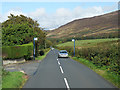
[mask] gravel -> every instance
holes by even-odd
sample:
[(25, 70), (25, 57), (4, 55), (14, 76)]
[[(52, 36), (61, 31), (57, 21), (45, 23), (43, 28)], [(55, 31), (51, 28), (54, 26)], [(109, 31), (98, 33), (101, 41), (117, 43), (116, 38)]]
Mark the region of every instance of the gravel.
[(5, 70), (12, 72), (17, 71), (24, 71), (25, 73), (26, 74), (30, 76), (30, 75), (34, 74), (39, 65), (40, 61), (38, 60), (34, 61), (29, 61), (20, 63), (16, 63), (8, 64), (3, 66)]

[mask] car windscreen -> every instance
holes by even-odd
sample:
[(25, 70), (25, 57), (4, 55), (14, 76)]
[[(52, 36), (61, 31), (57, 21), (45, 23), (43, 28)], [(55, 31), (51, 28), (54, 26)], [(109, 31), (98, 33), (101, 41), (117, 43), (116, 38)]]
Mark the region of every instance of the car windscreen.
[(67, 51), (60, 51), (60, 53), (67, 53)]

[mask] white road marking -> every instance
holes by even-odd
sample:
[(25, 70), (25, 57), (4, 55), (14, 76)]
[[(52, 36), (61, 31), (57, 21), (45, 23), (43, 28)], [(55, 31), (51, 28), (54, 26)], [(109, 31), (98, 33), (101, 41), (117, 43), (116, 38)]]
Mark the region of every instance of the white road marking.
[(68, 90), (70, 90), (70, 87), (69, 86), (66, 78), (64, 78), (65, 83)]
[(60, 62), (58, 61), (59, 66), (60, 64)]
[(58, 59), (57, 60), (58, 62)]
[(64, 73), (62, 67), (60, 65), (60, 69), (62, 73)]

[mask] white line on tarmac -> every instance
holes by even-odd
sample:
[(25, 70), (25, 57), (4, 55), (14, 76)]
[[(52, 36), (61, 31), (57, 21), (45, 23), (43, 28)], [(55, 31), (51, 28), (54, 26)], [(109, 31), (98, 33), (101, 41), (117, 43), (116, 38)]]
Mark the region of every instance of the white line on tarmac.
[(65, 83), (68, 90), (70, 90), (70, 87), (69, 86), (66, 78), (64, 78)]
[(58, 59), (57, 60), (58, 62)]
[(58, 61), (59, 66), (60, 64), (60, 62)]
[(60, 65), (60, 69), (62, 73), (64, 73), (62, 67)]

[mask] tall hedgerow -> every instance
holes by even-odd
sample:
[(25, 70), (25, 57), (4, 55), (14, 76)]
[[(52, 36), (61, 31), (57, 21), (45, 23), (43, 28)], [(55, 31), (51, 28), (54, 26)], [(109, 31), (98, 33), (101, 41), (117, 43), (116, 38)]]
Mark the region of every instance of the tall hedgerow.
[(12, 59), (23, 58), (21, 57), (25, 58), (28, 57), (28, 60), (31, 55), (32, 57), (33, 49), (33, 44), (31, 43), (28, 44), (19, 45), (13, 46), (3, 46), (2, 49), (2, 55), (3, 59)]
[[(84, 48), (86, 47), (82, 48), (76, 48), (75, 56), (79, 58), (84, 58), (94, 63), (96, 66), (101, 67), (106, 66), (106, 68), (110, 71), (115, 72), (115, 73), (120, 75), (120, 59), (119, 61), (120, 56), (119, 55), (120, 47), (118, 43), (120, 42), (115, 42), (117, 43), (108, 44), (104, 43), (106, 44), (101, 44), (94, 47), (90, 47)], [(57, 47), (60, 49), (64, 49), (68, 51), (69, 53), (69, 54), (73, 56), (73, 47), (63, 46), (65, 47)]]

